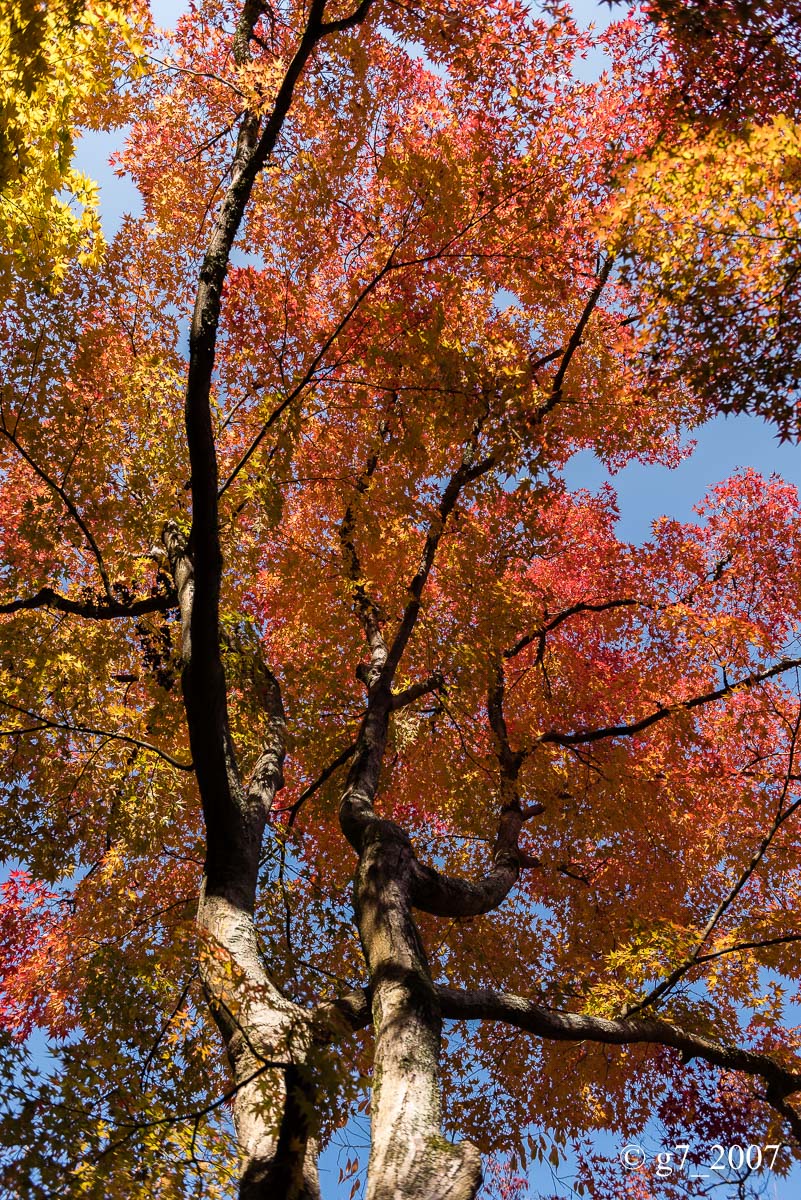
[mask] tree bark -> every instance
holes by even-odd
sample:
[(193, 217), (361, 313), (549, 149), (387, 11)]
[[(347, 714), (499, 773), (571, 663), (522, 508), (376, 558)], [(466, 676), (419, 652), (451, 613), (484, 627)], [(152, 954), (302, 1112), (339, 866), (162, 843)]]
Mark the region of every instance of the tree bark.
[(479, 1151), (470, 1142), (451, 1143), (442, 1134), (439, 1068), (442, 1018), (425, 953), (411, 914), (411, 887), (414, 856), (407, 836), (391, 822), (371, 821), (366, 831), (355, 884), (355, 912), (371, 979), (373, 1020), (376, 1032), (373, 1073), (372, 1140), (366, 1200), (473, 1200), (483, 1177)]

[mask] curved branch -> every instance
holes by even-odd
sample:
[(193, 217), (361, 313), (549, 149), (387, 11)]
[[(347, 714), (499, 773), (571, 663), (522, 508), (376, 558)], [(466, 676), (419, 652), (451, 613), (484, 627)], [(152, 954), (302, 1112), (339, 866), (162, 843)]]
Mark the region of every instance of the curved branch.
[(502, 659), (498, 658), (495, 662), (487, 703), (489, 722), (494, 737), (499, 769), (499, 787), (501, 810), (491, 871), (479, 882), (471, 882), (443, 874), (414, 860), (412, 870), (411, 902), (416, 907), (437, 916), (462, 917), (479, 915), (498, 908), (518, 879), (521, 868), (539, 866), (539, 862), (521, 850), (518, 844), (520, 832), (525, 821), (545, 811), (544, 804), (535, 804), (523, 809), (517, 787), (519, 772), (525, 756), (523, 752), (512, 748), (503, 711), (505, 682)]
[(766, 1100), (785, 1116), (797, 1138), (801, 1139), (801, 1117), (785, 1103), (787, 1097), (801, 1091), (801, 1061), (796, 1071), (785, 1068), (768, 1055), (742, 1049), (684, 1029), (668, 1021), (656, 1018), (622, 1018), (614, 1019), (556, 1011), (519, 996), (489, 989), (466, 992), (440, 985), (437, 989), (443, 1016), (456, 1019), (500, 1021), (547, 1039), (566, 1041), (589, 1041), (618, 1045), (641, 1043), (662, 1045), (680, 1051), (684, 1059), (699, 1058), (714, 1066), (761, 1078), (767, 1085)]
[(22, 445), (15, 432), (8, 428), (4, 412), (0, 411), (0, 431), (14, 447), (23, 459), (35, 473), (60, 499), (80, 530), (96, 562), (106, 597), (110, 603), (114, 603), (113, 593), (101, 551), (92, 533), (74, 502), (63, 486), (57, 483), (44, 468), (39, 465)]
[(801, 666), (801, 658), (784, 658), (770, 668), (741, 678), (704, 694), (666, 706), (661, 706), (654, 712), (634, 722), (590, 730), (581, 730), (570, 733), (548, 731), (535, 738), (535, 744), (553, 744), (567, 746), (591, 743), (610, 738), (635, 735), (657, 723), (682, 711), (688, 711), (719, 700), (739, 690), (746, 690), (794, 668)]
[(597, 613), (625, 607), (648, 605), (644, 602), (636, 599), (624, 598), (616, 600), (595, 603), (587, 602), (580, 602), (558, 613), (539, 628), (532, 632), (523, 636), (511, 647), (503, 651), (503, 657), (507, 659), (513, 658), (535, 641), (540, 643), (536, 660), (541, 662), (546, 635), (571, 617), (579, 614), (592, 612)]
[(88, 726), (54, 721), (36, 712), (14, 704), (6, 700), (0, 700), (0, 706), (26, 716), (40, 723), (34, 728), (0, 730), (0, 737), (10, 737), (48, 730), (60, 731), (88, 736), (101, 737), (126, 743), (155, 754), (176, 769), (187, 772), (193, 771), (193, 764), (181, 762), (167, 752), (152, 744), (135, 736)]

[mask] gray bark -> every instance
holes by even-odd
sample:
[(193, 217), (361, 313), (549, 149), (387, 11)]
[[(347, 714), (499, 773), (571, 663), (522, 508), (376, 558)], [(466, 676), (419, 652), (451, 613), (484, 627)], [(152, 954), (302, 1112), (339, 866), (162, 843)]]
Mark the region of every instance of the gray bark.
[(411, 915), (412, 850), (406, 835), (392, 823), (375, 821), (367, 827), (355, 883), (355, 910), (371, 981), (373, 1020), (376, 1032), (373, 1072), (372, 1139), (366, 1200), (400, 1200), (405, 1197), (429, 1200), (473, 1200), (483, 1178), (479, 1150), (466, 1140), (454, 1145), (443, 1136), (440, 1093), (441, 1011), (424, 950)]

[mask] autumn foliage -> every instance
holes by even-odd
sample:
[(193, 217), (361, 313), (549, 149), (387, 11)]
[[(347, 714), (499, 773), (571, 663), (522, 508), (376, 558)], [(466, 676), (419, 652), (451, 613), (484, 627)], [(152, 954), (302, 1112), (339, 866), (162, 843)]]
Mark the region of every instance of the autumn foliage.
[[(0, 693), (2, 748), (0, 998), (6, 1098), (0, 1124), (2, 1195), (114, 1197), (315, 1197), (318, 1151), (372, 1121), (371, 1161), (354, 1145), (342, 1153), (341, 1194), (472, 1200), (480, 1187), (522, 1197), (528, 1168), (572, 1164), (577, 1195), (667, 1197), (699, 1194), (690, 1178), (626, 1171), (596, 1135), (692, 1146), (690, 1163), (703, 1164), (713, 1143), (779, 1146), (777, 1177), (791, 1170), (801, 1133), (798, 1039), (801, 507), (795, 488), (745, 469), (699, 498), (692, 522), (661, 518), (640, 546), (619, 539), (614, 490), (570, 491), (563, 470), (585, 448), (609, 465), (679, 463), (690, 431), (720, 407), (757, 407), (794, 431), (798, 134), (788, 81), (794, 40), (774, 51), (775, 88), (751, 108), (727, 36), (764, 11), (720, 6), (702, 78), (691, 43), (708, 5), (624, 12), (603, 36), (581, 30), (561, 6), (539, 13), (522, 3), (211, 3), (194, 4), (168, 37), (136, 5), (69, 6), (67, 26), (35, 24), (45, 61), (67, 38), (82, 62), (59, 118), (71, 129), (112, 119), (87, 80), (99, 53), (132, 126), (116, 161), (144, 198), (105, 251), (85, 249), (94, 217), (58, 217), (43, 256), (23, 255), (5, 225), (0, 352)], [(19, 158), (1, 194), (63, 215), (61, 191)], [(1, 32), (26, 6), (13, 6), (0, 34), (19, 67), (7, 87), (47, 105), (48, 77)], [(584, 55), (602, 51), (607, 65), (593, 82), (574, 69)], [(96, 15), (114, 10), (112, 45)]]

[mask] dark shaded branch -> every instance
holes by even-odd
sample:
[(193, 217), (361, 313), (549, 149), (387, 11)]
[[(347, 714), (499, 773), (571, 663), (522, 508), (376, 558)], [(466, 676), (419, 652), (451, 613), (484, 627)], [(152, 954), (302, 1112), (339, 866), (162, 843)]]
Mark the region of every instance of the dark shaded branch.
[[(423, 590), (434, 562), (438, 546), (447, 522), (465, 486), (490, 470), (499, 461), (500, 451), (495, 451), (475, 462), (474, 453), (480, 432), (480, 422), (473, 431), (473, 453), (467, 454), (445, 488), (434, 517), (429, 525), (419, 568), (408, 588), (409, 599), (389, 652), (380, 627), (380, 615), (364, 589), (360, 564), (352, 540), (353, 510), (349, 505), (340, 536), (348, 572), (354, 587), (355, 606), (362, 622), (371, 652), (371, 662), (365, 677), (369, 690), (367, 711), (363, 720), (340, 808), (340, 820), (343, 832), (355, 849), (360, 852), (366, 826), (376, 820), (373, 807), (386, 741), (389, 715), (393, 707), (391, 688), (395, 673), (418, 618)], [(378, 461), (374, 454), (368, 461), (367, 469), (357, 485), (357, 492), (365, 492)]]
[(503, 651), (504, 658), (509, 659), (515, 656), (534, 642), (539, 641), (537, 661), (541, 661), (543, 656), (545, 639), (548, 633), (559, 627), (563, 622), (576, 615), (589, 612), (603, 612), (619, 608), (639, 606), (645, 602), (634, 599), (623, 599), (593, 603), (580, 602), (564, 610), (545, 622), (540, 628), (522, 637), (510, 648)]
[(686, 605), (692, 603), (701, 587), (708, 582), (717, 583), (724, 577), (726, 569), (731, 564), (731, 553), (717, 563), (707, 576), (677, 600), (664, 603), (656, 603), (635, 598), (622, 598), (613, 600), (594, 602), (577, 602), (548, 619), (547, 610), (544, 616), (544, 622), (535, 630), (521, 637), (511, 648), (504, 650), (503, 654), (506, 659), (514, 657), (535, 641), (539, 642), (536, 662), (541, 662), (544, 656), (545, 640), (546, 636), (571, 617), (585, 613), (596, 613), (631, 607), (641, 607), (659, 612), (668, 610), (676, 605)]
[(532, 860), (520, 850), (517, 843), (523, 823), (523, 816), (519, 806), (506, 807), (500, 815), (492, 868), (481, 881), (473, 882), (445, 875), (415, 860), (413, 865), (411, 900), (414, 907), (438, 916), (451, 917), (469, 917), (492, 911), (502, 903), (518, 879), (521, 866), (532, 864)]
[(302, 791), (296, 800), (286, 808), (274, 810), (278, 813), (289, 812), (288, 827), (292, 827), (299, 811), (303, 804), (322, 787), (329, 778), (352, 757), (356, 747), (355, 741), (345, 747), (332, 762), (327, 765), (316, 779)]
[(654, 712), (634, 722), (590, 730), (580, 730), (572, 733), (546, 732), (536, 738), (535, 744), (553, 744), (565, 746), (591, 743), (610, 738), (635, 735), (657, 723), (683, 711), (688, 711), (717, 701), (737, 691), (748, 689), (801, 665), (801, 659), (784, 658), (763, 672), (756, 672), (698, 696), (661, 707)]
[[(348, 505), (339, 530), (339, 537), (347, 577), (350, 581), (354, 609), (363, 629), (370, 653), (370, 662), (365, 679), (368, 688), (376, 682), (387, 659), (387, 650), (381, 627), (380, 612), (367, 591), (361, 565), (354, 541), (355, 513), (353, 502)], [(356, 496), (360, 499), (367, 493), (378, 464), (378, 452), (370, 454), (364, 471), (359, 478), (355, 487)]]
[(610, 255), (598, 276), (597, 281), (588, 299), (561, 357), (560, 363), (552, 383), (550, 395), (529, 418), (531, 424), (538, 425), (563, 399), (563, 388), (566, 375), (574, 355), (581, 344), (587, 324), (598, 303), (613, 267), (614, 257)]
[[(208, 833), (210, 891), (216, 890), (232, 872), (238, 873), (240, 853), (250, 858), (256, 830), (246, 831), (252, 815), (243, 813), (243, 800), (228, 725), (226, 686), (219, 645), (219, 607), (222, 565), (218, 509), (218, 471), (210, 399), (223, 288), (231, 251), (256, 180), (278, 141), (302, 72), (325, 33), (323, 26), (324, 2), (313, 0), (301, 41), (286, 70), (271, 111), (262, 125), (258, 113), (246, 112), (241, 124), (229, 183), (203, 260), (190, 333), (190, 358), (185, 407), (186, 434), (190, 460), (192, 503), (192, 532), (189, 540), (194, 578), (194, 595), (191, 607), (191, 656), (184, 670), (182, 681), (192, 748)], [(239, 46), (242, 53), (245, 32), (249, 38), (258, 16), (255, 5), (248, 5), (239, 30)]]
[(55, 721), (36, 712), (14, 704), (6, 700), (0, 699), (0, 706), (28, 717), (38, 723), (35, 728), (27, 728), (0, 730), (0, 737), (10, 737), (47, 730), (59, 731), (120, 741), (155, 754), (174, 768), (183, 771), (193, 771), (193, 764), (181, 762), (168, 753), (151, 743), (131, 735), (83, 725)]
[(396, 711), (413, 703), (423, 696), (442, 689), (444, 685), (444, 678), (440, 672), (434, 672), (428, 679), (416, 682), (401, 691), (392, 695), (391, 702), (392, 711)]
[(791, 944), (801, 941), (801, 933), (791, 933), (763, 939), (742, 942), (703, 954), (699, 954), (694, 961), (695, 965), (713, 961), (731, 954), (743, 953), (749, 950), (767, 948), (787, 944)]
[(577, 324), (568, 342), (563, 356), (553, 381), (552, 394), (557, 403), (561, 398), (564, 381), (573, 357), (580, 345), (588, 322), (599, 300), (612, 269), (615, 257), (610, 255), (604, 264), (598, 276), (596, 284), (587, 301)]
[(403, 616), (388, 653), (385, 675), (390, 685), (413, 631), (420, 611), (422, 594), (435, 559), (437, 550), (447, 522), (464, 488), (469, 484), (489, 472), (499, 462), (500, 452), (496, 450), (476, 462), (466, 457), (452, 476), (443, 493), (435, 515), (429, 526), (419, 568), (408, 588), (409, 599), (406, 605)]
[(314, 1040), (318, 1044), (328, 1044), (337, 1043), (345, 1037), (368, 1026), (372, 1021), (371, 998), (369, 988), (351, 990), (341, 997), (325, 1000), (316, 1005), (312, 1012), (311, 1020)]
[(323, 37), (335, 32), (343, 32), (356, 26), (363, 22), (368, 13), (372, 0), (361, 0), (361, 2), (355, 10), (349, 15), (340, 19), (323, 23), (321, 27), (321, 33)]
[(112, 598), (78, 600), (63, 596), (50, 587), (44, 587), (32, 596), (0, 603), (0, 614), (8, 614), (20, 611), (43, 608), (95, 620), (106, 620), (135, 617), (154, 612), (163, 613), (176, 606), (177, 598), (174, 592), (161, 592), (125, 601)]
[(9, 430), (4, 413), (0, 408), (0, 431), (14, 447), (23, 459), (43, 483), (60, 499), (80, 530), (93, 557), (94, 557), (107, 599), (111, 604), (115, 604), (111, 585), (100, 549), (91, 531), (72, 498), (63, 487), (42, 467), (37, 463), (20, 442), (15, 431)]
[(307, 1153), (314, 1130), (313, 1126), (317, 1096), (310, 1069), (304, 1065), (292, 1063), (284, 1069), (285, 1096), (274, 1154), (268, 1164), (255, 1161), (247, 1167), (240, 1180), (239, 1200), (263, 1200), (269, 1196), (280, 1197), (284, 1200), (318, 1200), (319, 1196), (315, 1168), (312, 1179), (306, 1179)]

